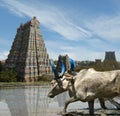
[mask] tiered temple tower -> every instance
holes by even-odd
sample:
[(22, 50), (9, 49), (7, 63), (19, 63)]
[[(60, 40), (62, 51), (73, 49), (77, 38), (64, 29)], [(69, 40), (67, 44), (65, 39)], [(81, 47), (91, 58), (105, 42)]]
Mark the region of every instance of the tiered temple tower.
[(114, 51), (110, 51), (105, 53), (105, 57), (104, 61), (113, 60), (111, 61), (116, 61), (115, 52)]
[(112, 70), (119, 69), (120, 67), (116, 59), (115, 52), (113, 51), (107, 51), (109, 52), (105, 52), (105, 58), (103, 62), (103, 66), (105, 70)]
[(17, 29), (17, 33), (16, 35), (7, 60), (6, 61), (6, 67), (10, 68), (14, 68), (17, 71), (18, 75), (18, 80), (21, 81), (37, 81), (39, 76), (43, 75), (44, 74), (48, 74), (52, 73), (52, 72), (49, 61), (49, 55), (47, 54), (47, 50), (46, 50), (44, 41), (42, 37), (42, 35), (40, 31), (40, 24), (36, 17), (33, 17), (33, 19), (23, 25), (21, 24), (19, 28)]
[(58, 57), (57, 68), (58, 72), (61, 72), (61, 60), (63, 62), (65, 66), (65, 70), (68, 70), (70, 66), (69, 61), (69, 56), (67, 55), (64, 56), (60, 55)]

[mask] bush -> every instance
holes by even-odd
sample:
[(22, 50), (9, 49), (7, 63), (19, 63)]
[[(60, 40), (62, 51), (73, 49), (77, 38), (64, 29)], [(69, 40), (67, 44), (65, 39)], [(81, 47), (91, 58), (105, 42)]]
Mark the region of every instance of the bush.
[(0, 72), (1, 72), (3, 68), (2, 63), (0, 60)]
[(0, 72), (0, 82), (16, 82), (17, 81), (16, 78), (17, 74), (14, 70), (10, 69), (6, 69)]
[(45, 74), (43, 75), (39, 77), (38, 76), (38, 81), (51, 81), (53, 79), (53, 75), (47, 74)]

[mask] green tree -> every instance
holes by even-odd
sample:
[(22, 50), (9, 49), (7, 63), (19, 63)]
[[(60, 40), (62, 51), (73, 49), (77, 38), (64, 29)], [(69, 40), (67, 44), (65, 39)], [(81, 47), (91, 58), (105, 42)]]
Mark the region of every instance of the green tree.
[(16, 78), (17, 74), (14, 70), (10, 69), (6, 69), (2, 71), (1, 70), (0, 77), (0, 82), (16, 82)]
[(106, 70), (106, 71), (119, 69), (119, 64), (117, 62), (110, 60), (112, 61), (107, 60), (109, 61), (104, 61), (102, 65), (103, 65), (103, 69)]
[(0, 72), (1, 72), (3, 68), (2, 63), (0, 60)]

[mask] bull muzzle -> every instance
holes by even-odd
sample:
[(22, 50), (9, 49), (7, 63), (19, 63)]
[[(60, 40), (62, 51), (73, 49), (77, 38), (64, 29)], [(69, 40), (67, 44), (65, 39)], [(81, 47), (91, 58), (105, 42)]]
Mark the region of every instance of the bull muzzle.
[(53, 98), (54, 96), (50, 91), (48, 94), (48, 97)]

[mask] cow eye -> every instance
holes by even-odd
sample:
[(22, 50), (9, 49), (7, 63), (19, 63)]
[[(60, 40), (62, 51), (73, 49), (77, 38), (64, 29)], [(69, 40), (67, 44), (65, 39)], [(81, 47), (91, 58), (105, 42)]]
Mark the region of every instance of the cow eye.
[(53, 82), (51, 82), (50, 83), (53, 87)]
[(51, 83), (52, 86), (54, 86), (54, 83)]
[(54, 79), (52, 82), (51, 80), (51, 85), (54, 86), (56, 82), (55, 81)]

